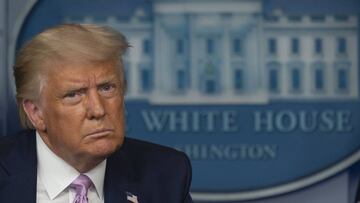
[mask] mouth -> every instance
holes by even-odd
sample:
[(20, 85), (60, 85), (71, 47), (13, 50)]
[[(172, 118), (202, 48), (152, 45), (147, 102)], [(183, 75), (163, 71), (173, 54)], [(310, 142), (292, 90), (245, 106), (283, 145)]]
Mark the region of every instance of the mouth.
[(99, 130), (95, 130), (87, 134), (86, 137), (91, 138), (97, 139), (100, 138), (105, 137), (113, 133), (113, 130), (111, 129), (97, 129)]

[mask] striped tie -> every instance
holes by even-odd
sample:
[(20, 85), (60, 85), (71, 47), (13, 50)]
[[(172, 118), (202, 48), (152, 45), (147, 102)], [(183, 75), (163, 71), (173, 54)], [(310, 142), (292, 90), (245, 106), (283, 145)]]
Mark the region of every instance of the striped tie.
[(70, 184), (71, 189), (72, 188), (75, 189), (76, 193), (75, 199), (74, 199), (73, 203), (88, 203), (87, 193), (89, 188), (92, 184), (92, 182), (88, 176), (81, 174)]

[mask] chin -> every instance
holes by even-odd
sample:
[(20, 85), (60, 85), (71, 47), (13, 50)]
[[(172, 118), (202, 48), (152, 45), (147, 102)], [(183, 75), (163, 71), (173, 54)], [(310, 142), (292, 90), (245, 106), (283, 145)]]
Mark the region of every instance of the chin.
[(91, 144), (94, 145), (90, 148), (92, 148), (92, 154), (97, 157), (100, 157), (105, 158), (109, 156), (116, 151), (120, 147), (122, 142), (118, 143), (117, 143), (113, 140), (100, 140), (95, 143)]

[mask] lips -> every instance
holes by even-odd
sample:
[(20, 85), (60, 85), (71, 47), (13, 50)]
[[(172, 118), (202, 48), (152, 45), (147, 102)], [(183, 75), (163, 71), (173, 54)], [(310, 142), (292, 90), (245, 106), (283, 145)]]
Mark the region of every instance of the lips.
[(114, 130), (110, 129), (99, 129), (95, 130), (87, 134), (86, 137), (97, 138), (99, 138), (107, 136), (111, 134), (111, 132), (112, 134)]

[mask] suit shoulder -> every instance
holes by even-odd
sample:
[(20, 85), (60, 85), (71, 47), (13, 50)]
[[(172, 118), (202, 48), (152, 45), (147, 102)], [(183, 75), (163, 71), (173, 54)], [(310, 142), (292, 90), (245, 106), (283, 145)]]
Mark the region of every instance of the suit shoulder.
[[(170, 198), (165, 202), (185, 202), (185, 198), (187, 200), (192, 199), (189, 195), (189, 191), (192, 175), (192, 171), (190, 162), (187, 156), (182, 152), (166, 146), (130, 138), (126, 138), (123, 146), (125, 151), (124, 157), (128, 158), (130, 164), (129, 169), (130, 172), (137, 181), (142, 183), (146, 189), (153, 197), (153, 194), (160, 194), (159, 197)], [(166, 190), (168, 197), (162, 193)], [(152, 188), (148, 188), (151, 184)]]
[(126, 138), (125, 141), (124, 146), (130, 149), (134, 153), (139, 154), (143, 154), (149, 156), (154, 156), (164, 158), (179, 158), (183, 159), (188, 157), (184, 153), (173, 148), (162, 145), (157, 144), (132, 138)]
[(6, 176), (10, 174), (15, 174), (22, 171), (26, 167), (29, 171), (31, 167), (36, 166), (36, 144), (35, 133), (32, 131), (23, 131), (17, 135), (9, 136), (5, 136), (0, 138), (0, 178)]
[(186, 171), (191, 170), (191, 165), (189, 160), (185, 153), (169, 147), (149, 142), (131, 138), (126, 138), (123, 146), (124, 148), (123, 150), (127, 152), (126, 155), (133, 163), (136, 162), (135, 166), (136, 165), (140, 165), (145, 168), (149, 167), (151, 168), (155, 167), (158, 168), (169, 169), (176, 168), (176, 170), (181, 170)]
[(6, 136), (0, 137), (0, 160), (7, 158), (9, 154), (11, 154), (15, 152), (18, 154), (25, 156), (27, 155), (28, 151), (29, 148), (33, 148), (35, 143), (35, 133), (34, 131), (26, 130), (27, 131), (22, 131), (16, 135)]

